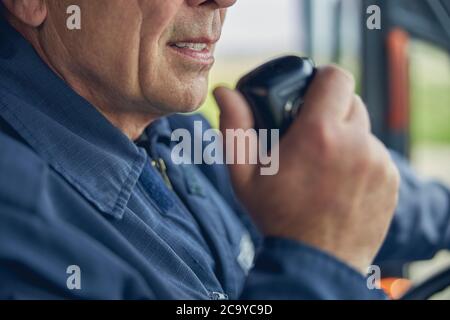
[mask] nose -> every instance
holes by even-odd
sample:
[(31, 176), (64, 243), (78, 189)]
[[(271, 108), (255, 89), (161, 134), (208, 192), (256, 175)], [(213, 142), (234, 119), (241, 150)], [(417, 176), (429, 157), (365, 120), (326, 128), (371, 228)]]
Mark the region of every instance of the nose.
[(198, 6), (210, 4), (214, 4), (219, 8), (227, 8), (233, 6), (236, 2), (238, 0), (187, 0), (188, 5), (191, 6)]

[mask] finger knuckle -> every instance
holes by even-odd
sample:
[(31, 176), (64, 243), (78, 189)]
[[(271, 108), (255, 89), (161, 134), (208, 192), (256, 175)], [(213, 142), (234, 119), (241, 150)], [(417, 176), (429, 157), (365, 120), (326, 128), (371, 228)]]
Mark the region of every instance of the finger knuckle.
[(393, 189), (397, 191), (399, 190), (401, 183), (401, 176), (399, 171), (397, 167), (393, 164), (392, 165), (392, 174), (391, 172), (392, 177), (392, 181)]
[(400, 174), (396, 166), (392, 164), (391, 168), (390, 179), (390, 183), (387, 189), (387, 193), (390, 198), (390, 206), (393, 210), (397, 207), (399, 199), (400, 193), (400, 189), (401, 179)]
[(373, 158), (370, 152), (369, 148), (367, 148), (363, 143), (359, 148), (358, 156), (356, 158), (354, 164), (355, 171), (361, 175), (366, 175), (371, 172), (373, 164)]
[(348, 85), (351, 89), (351, 91), (353, 91), (355, 87), (355, 79), (352, 73), (341, 68), (335, 65), (330, 65), (323, 68), (322, 71), (323, 76), (328, 78), (330, 81), (338, 83), (342, 83)]
[(389, 156), (381, 149), (382, 150), (378, 149), (378, 154), (375, 158), (374, 162), (373, 163), (373, 171), (372, 171), (374, 179), (375, 179), (384, 185), (388, 184), (391, 181), (392, 167)]
[(360, 153), (360, 162), (363, 162), (367, 170), (366, 171), (369, 177), (373, 179), (380, 180), (384, 180), (387, 174), (387, 163), (385, 157), (383, 148), (381, 148), (373, 136), (369, 135), (365, 140), (361, 142), (361, 146), (362, 150)]
[(310, 123), (309, 126), (310, 140), (316, 151), (320, 156), (328, 159), (334, 156), (336, 151), (338, 142), (335, 134), (328, 124), (323, 121), (315, 121), (317, 122)]

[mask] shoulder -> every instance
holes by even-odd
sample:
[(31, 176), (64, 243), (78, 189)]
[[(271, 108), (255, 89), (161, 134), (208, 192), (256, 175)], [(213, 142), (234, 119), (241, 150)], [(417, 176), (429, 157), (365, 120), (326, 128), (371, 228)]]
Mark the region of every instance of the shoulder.
[(47, 166), (31, 149), (19, 142), (0, 132), (0, 147), (2, 151), (0, 154), (0, 203), (4, 203), (25, 209), (33, 209), (36, 207), (40, 193), (43, 185), (44, 177), (47, 171)]

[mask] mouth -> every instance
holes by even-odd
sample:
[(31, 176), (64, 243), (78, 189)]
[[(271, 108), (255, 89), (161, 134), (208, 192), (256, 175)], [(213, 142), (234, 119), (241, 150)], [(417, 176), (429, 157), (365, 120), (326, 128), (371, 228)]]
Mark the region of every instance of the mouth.
[(200, 38), (195, 39), (186, 39), (178, 41), (173, 41), (168, 43), (168, 47), (176, 54), (181, 58), (190, 62), (193, 63), (204, 66), (212, 66), (215, 60), (213, 51), (214, 49), (214, 45), (218, 39)]

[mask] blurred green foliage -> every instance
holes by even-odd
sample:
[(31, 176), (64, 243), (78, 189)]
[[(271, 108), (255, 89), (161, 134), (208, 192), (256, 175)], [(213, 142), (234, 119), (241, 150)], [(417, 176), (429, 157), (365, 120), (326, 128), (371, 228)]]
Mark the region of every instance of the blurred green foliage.
[(420, 42), (414, 42), (411, 47), (411, 102), (412, 106), (411, 123), (411, 128), (412, 142), (421, 144), (436, 143), (441, 143), (450, 144), (450, 58), (448, 53)]

